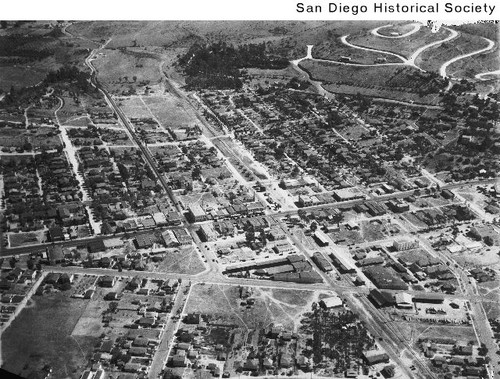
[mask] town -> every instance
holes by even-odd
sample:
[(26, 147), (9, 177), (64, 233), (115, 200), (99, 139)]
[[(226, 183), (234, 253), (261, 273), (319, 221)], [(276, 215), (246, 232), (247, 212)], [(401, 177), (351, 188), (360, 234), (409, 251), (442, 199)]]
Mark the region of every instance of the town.
[(24, 378), (119, 379), (150, 378), (176, 379), (286, 376), (294, 378), (495, 378), (500, 376), (500, 180), (500, 153), (498, 24), (486, 23), (440, 26), (409, 22), (221, 22), (76, 22), (6, 21), (1, 23), (0, 122), (0, 317), (2, 369)]

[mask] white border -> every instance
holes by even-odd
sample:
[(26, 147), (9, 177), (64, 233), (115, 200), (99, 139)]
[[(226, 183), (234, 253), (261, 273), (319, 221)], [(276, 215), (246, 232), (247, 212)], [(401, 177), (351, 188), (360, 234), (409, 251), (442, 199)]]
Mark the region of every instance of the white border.
[[(435, 20), (451, 22), (455, 21), (500, 20), (500, 5), (494, 0), (341, 0), (182, 0), (86, 0), (79, 1), (63, 0), (14, 0), (3, 3), (0, 18), (6, 20), (349, 20), (353, 21), (370, 20)], [(439, 13), (428, 13), (419, 11), (404, 13), (383, 13), (374, 11), (375, 2), (389, 5), (426, 6), (439, 4)], [(366, 12), (355, 15), (351, 12), (329, 12), (329, 3), (351, 7), (364, 5), (368, 8)], [(476, 6), (478, 11), (446, 13), (445, 8), (446, 2), (458, 6)], [(297, 13), (297, 6), (299, 2), (305, 5), (321, 5), (322, 13)], [(493, 13), (484, 12), (484, 7), (495, 7)]]

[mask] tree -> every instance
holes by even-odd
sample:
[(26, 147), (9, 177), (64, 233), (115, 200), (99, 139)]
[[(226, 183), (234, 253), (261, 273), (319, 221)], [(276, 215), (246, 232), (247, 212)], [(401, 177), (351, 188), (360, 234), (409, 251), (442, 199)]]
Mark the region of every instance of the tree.
[(311, 231), (313, 231), (313, 232), (317, 230), (318, 226), (316, 222), (317, 221), (313, 221), (310, 226)]
[(9, 261), (10, 266), (12, 269), (16, 267), (16, 262), (17, 262), (15, 258), (13, 257), (11, 257), (11, 259)]
[(255, 239), (255, 232), (252, 227), (252, 229), (250, 229), (245, 233), (245, 237), (246, 241), (248, 244), (252, 243)]

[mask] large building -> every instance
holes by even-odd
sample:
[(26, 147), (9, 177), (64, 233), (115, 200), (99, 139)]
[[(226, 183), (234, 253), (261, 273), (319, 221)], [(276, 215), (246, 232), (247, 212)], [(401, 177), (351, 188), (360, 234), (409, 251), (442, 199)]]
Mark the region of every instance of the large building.
[(195, 222), (199, 222), (208, 220), (208, 216), (201, 206), (197, 203), (194, 203), (189, 206), (189, 215), (191, 219)]
[(314, 238), (317, 244), (322, 247), (330, 245), (329, 244), (329, 240), (327, 236), (324, 232), (320, 230), (316, 230), (314, 234)]
[(393, 246), (397, 251), (401, 251), (415, 249), (419, 247), (419, 243), (417, 239), (412, 241), (408, 240), (398, 240), (394, 241)]

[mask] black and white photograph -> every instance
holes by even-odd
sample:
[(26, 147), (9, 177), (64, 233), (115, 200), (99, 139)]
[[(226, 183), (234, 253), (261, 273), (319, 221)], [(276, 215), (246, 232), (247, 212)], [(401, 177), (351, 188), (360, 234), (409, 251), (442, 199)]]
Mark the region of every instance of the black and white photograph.
[[(0, 22), (0, 373), (28, 379), (71, 379), (352, 378), (443, 379), (500, 378), (500, 65), (498, 21), (416, 21), (410, 13), (400, 20), (301, 20), (300, 14), (333, 11), (301, 3), (291, 4), (297, 20), (9, 20)], [(489, 16), (493, 2), (469, 6), (476, 16)]]

